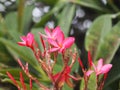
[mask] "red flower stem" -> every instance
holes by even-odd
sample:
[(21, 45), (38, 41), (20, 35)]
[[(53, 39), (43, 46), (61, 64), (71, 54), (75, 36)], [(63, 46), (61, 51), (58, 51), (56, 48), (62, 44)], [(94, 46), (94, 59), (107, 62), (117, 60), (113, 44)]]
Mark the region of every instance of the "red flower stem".
[(24, 78), (23, 77), (22, 72), (20, 72), (20, 81), (24, 90), (27, 90), (26, 86), (24, 82)]
[(29, 82), (30, 88), (30, 90), (32, 90), (32, 80), (31, 78)]
[(19, 89), (17, 90), (21, 90), (20, 87), (12, 75), (8, 72), (6, 72), (9, 78), (13, 81), (14, 85)]
[(99, 90), (103, 90), (103, 87), (106, 79), (108, 75), (108, 73), (106, 73), (105, 75), (104, 73), (104, 78), (100, 85), (100, 86)]
[(45, 63), (40, 59), (38, 60), (40, 64), (41, 65), (43, 70), (47, 73), (48, 76), (51, 80), (54, 86), (55, 83), (55, 80), (53, 79), (53, 75), (51, 71), (52, 70), (49, 70), (46, 64), (47, 63)]
[(57, 54), (59, 53), (55, 52), (53, 54), (54, 58), (54, 62), (52, 66), (52, 72), (53, 70), (53, 69), (57, 61)]
[(27, 76), (31, 79), (37, 83), (35, 84), (39, 84), (37, 85), (42, 88), (44, 90), (49, 90), (47, 87), (40, 83), (38, 79), (34, 77), (29, 73), (26, 73)]
[(99, 90), (99, 75), (97, 75), (96, 78), (96, 90)]
[(88, 77), (86, 76), (86, 72), (83, 68), (82, 70), (84, 75), (84, 84), (85, 82), (84, 90), (87, 90), (88, 81)]
[(91, 69), (92, 65), (92, 59), (90, 51), (88, 51), (88, 61), (90, 69)]
[[(21, 67), (25, 73), (28, 77), (36, 82), (36, 84), (37, 84), (44, 90), (50, 90), (42, 84), (40, 83), (38, 79), (34, 77), (29, 73), (28, 66), (23, 66), (23, 65), (19, 59), (18, 62)], [(27, 64), (26, 63), (26, 65), (27, 65)], [(44, 65), (44, 64), (43, 63), (43, 65)]]

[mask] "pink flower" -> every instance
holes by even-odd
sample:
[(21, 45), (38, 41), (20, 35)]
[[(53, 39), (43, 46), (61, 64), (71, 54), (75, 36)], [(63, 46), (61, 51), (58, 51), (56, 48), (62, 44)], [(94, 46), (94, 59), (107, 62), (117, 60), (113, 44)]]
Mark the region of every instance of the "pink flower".
[(22, 41), (23, 42), (19, 42), (17, 43), (21, 46), (26, 46), (32, 48), (33, 48), (34, 39), (34, 35), (32, 33), (28, 33), (27, 36), (24, 36), (20, 37)]
[(93, 70), (89, 70), (85, 72), (85, 75), (89, 77), (94, 71)]
[(103, 59), (99, 59), (97, 66), (94, 65), (94, 63), (93, 63), (93, 67), (95, 71), (96, 75), (105, 74), (109, 72), (112, 67), (112, 64), (107, 64), (103, 65)]
[(66, 38), (65, 39), (64, 34), (61, 30), (61, 32), (59, 32), (59, 36), (57, 36), (56, 40), (54, 40), (50, 38), (48, 38), (48, 42), (53, 46), (54, 46), (54, 47), (50, 49), (50, 53), (51, 52), (57, 51), (62, 52), (66, 49), (71, 47), (75, 40), (75, 38), (74, 37), (70, 37)]
[(45, 31), (46, 35), (40, 33), (40, 35), (41, 35), (46, 38), (50, 38), (51, 39), (56, 40), (57, 36), (58, 37), (60, 31), (61, 33), (61, 30), (59, 26), (58, 25), (55, 29), (51, 29), (51, 30), (47, 27), (45, 27)]
[(75, 79), (73, 80), (78, 80), (78, 79), (71, 75), (70, 76), (71, 69), (68, 65), (63, 72), (58, 73), (53, 76), (54, 80), (57, 81), (58, 81), (58, 86), (61, 87), (63, 86), (65, 82), (71, 87), (73, 87), (73, 85), (70, 80), (70, 78)]

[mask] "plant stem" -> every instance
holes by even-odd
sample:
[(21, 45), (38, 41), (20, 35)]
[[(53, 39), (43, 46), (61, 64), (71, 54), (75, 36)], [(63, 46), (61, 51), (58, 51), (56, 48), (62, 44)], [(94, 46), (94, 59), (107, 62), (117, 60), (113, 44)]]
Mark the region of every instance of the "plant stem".
[(23, 25), (23, 16), (25, 3), (25, 0), (19, 0), (18, 11), (18, 31), (22, 33)]

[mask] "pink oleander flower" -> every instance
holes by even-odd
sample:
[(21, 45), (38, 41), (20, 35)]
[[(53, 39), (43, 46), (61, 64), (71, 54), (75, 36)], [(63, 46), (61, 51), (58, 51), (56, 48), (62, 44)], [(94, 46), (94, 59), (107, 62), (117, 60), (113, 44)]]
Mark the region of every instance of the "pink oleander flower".
[(19, 42), (17, 43), (21, 46), (26, 46), (32, 48), (33, 48), (34, 39), (34, 35), (32, 33), (28, 33), (27, 36), (22, 36), (20, 37), (22, 41), (23, 42)]
[(71, 75), (70, 76), (71, 69), (68, 65), (63, 72), (58, 73), (53, 76), (53, 77), (56, 83), (57, 80), (58, 82), (58, 86), (61, 87), (63, 86), (66, 81), (66, 84), (71, 87), (73, 87), (73, 85), (71, 81), (70, 82), (70, 78), (75, 79), (73, 80), (78, 80), (78, 79)]
[(92, 63), (93, 65), (93, 67), (97, 76), (101, 74), (105, 74), (109, 72), (112, 67), (112, 64), (107, 64), (103, 65), (103, 59), (99, 59), (97, 66), (94, 65), (94, 63)]
[(64, 34), (61, 30), (59, 33), (59, 36), (57, 36), (56, 40), (54, 40), (50, 38), (48, 38), (48, 42), (53, 46), (50, 50), (50, 52), (52, 52), (57, 51), (62, 52), (66, 49), (71, 47), (75, 40), (75, 39), (76, 38), (72, 37), (65, 38)]
[(45, 31), (46, 35), (40, 33), (40, 35), (46, 38), (50, 38), (51, 39), (56, 40), (56, 39), (59, 35), (59, 34), (61, 31), (60, 27), (58, 25), (55, 29), (51, 29), (51, 30), (47, 27), (45, 27)]

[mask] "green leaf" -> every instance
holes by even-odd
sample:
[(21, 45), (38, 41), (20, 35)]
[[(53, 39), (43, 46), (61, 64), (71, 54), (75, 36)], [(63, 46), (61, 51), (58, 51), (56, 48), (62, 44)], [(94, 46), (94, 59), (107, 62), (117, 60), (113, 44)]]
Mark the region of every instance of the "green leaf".
[(5, 18), (5, 23), (7, 30), (11, 31), (12, 30), (17, 30), (18, 29), (17, 20), (17, 12), (11, 12), (7, 14)]
[(100, 57), (104, 58), (105, 62), (106, 63), (110, 63), (116, 52), (119, 47), (120, 43), (120, 22), (118, 22), (107, 35), (103, 38), (102, 39), (100, 43), (99, 48), (97, 52), (97, 55), (96, 56), (98, 60)]
[(75, 5), (73, 4), (68, 4), (62, 9), (64, 10), (60, 13), (62, 14), (60, 15), (58, 24), (61, 28), (67, 37), (68, 35), (71, 24), (74, 14), (75, 10)]
[(16, 65), (16, 61), (14, 64), (13, 61), (14, 59), (11, 55), (7, 50), (3, 43), (0, 42), (0, 63), (7, 65), (14, 65), (12, 66)]
[(6, 69), (1, 69), (0, 72), (0, 76), (3, 77), (7, 77), (7, 76), (6, 72), (10, 72), (14, 77), (14, 78), (19, 80), (19, 73), (22, 72), (25, 79), (28, 80), (29, 80), (29, 79), (24, 72), (24, 71), (19, 68), (14, 68), (10, 67)]
[(29, 5), (24, 8), (23, 17), (22, 16), (23, 20), (22, 22), (23, 26), (22, 30), (23, 28), (23, 32), (28, 32), (30, 27), (31, 27), (30, 24), (31, 26), (32, 18), (32, 13), (34, 6), (35, 5)]
[(67, 84), (64, 84), (63, 89), (64, 90), (74, 90), (67, 85)]
[(43, 47), (41, 43), (40, 38), (39, 32), (42, 33), (44, 33), (44, 29), (42, 28), (32, 28), (31, 32), (34, 34), (36, 42), (38, 43), (39, 47), (40, 50), (43, 51)]
[(41, 67), (39, 65), (34, 55), (33, 54), (32, 50), (31, 50), (28, 48), (19, 46), (11, 41), (9, 40), (3, 39), (5, 38), (0, 38), (0, 43), (1, 41), (4, 45), (12, 50), (11, 52), (15, 52), (12, 54), (16, 53), (15, 56), (13, 55), (15, 58), (19, 58), (16, 56), (16, 54), (21, 57), (27, 62), (31, 65), (38, 71), (40, 72), (41, 75), (42, 73), (43, 77), (46, 77), (46, 75), (43, 71)]
[(75, 3), (85, 7), (91, 8), (104, 12), (109, 10), (104, 6), (102, 4), (100, 1), (101, 0), (74, 0), (73, 3)]
[(2, 15), (0, 13), (0, 37), (5, 35), (7, 31), (6, 32), (5, 21)]
[(49, 5), (54, 5), (59, 1), (61, 0), (36, 0), (42, 2)]
[(96, 60), (96, 56), (98, 52), (99, 48), (99, 46), (104, 39), (105, 36), (110, 32), (112, 25), (111, 20), (111, 16), (109, 15), (104, 15), (99, 17), (93, 22), (93, 23), (89, 30), (87, 31), (85, 39), (85, 46), (86, 50), (91, 52), (93, 59), (94, 60)]
[[(90, 90), (96, 90), (96, 77), (95, 73), (92, 73), (90, 77), (87, 85), (87, 89)], [(80, 90), (84, 90), (85, 86), (84, 78), (82, 78), (80, 86)]]
[(96, 90), (96, 77), (95, 73), (92, 73), (89, 79), (88, 84), (88, 90)]

